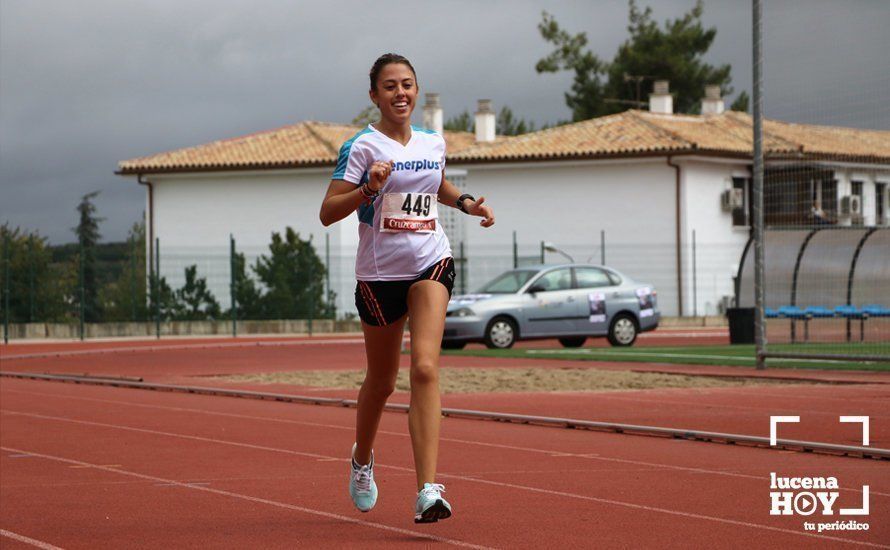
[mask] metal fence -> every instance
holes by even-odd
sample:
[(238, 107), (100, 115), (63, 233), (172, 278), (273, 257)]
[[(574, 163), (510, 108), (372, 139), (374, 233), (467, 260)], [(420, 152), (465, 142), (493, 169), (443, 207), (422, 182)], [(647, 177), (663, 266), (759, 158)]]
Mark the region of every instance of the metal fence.
[[(76, 337), (90, 337), (87, 325), (106, 323), (142, 323), (135, 331), (159, 336), (176, 333), (170, 323), (187, 322), (214, 322), (214, 331), (238, 334), (240, 321), (302, 320), (310, 331), (316, 321), (354, 320), (355, 251), (335, 251), (327, 238), (317, 243), (305, 241), (300, 254), (284, 254), (275, 268), (286, 272), (259, 274), (274, 258), (270, 245), (240, 246), (235, 238), (216, 247), (167, 247), (157, 238), (150, 248), (140, 242), (122, 248), (118, 257), (97, 264), (91, 290), (89, 277), (85, 277), (83, 251), (56, 265), (37, 254), (31, 254), (21, 237), (17, 248), (6, 237), (3, 242), (2, 292), (4, 334), (8, 336), (10, 324), (56, 323), (69, 325), (68, 333)], [(640, 282), (652, 285), (658, 290), (662, 311), (671, 315), (679, 310), (678, 278), (676, 272), (676, 249), (671, 245), (613, 242), (604, 230), (584, 244), (520, 240), (514, 231), (512, 242), (485, 244), (463, 242), (451, 243), (456, 265), (455, 295), (473, 292), (506, 270), (533, 265), (577, 262), (607, 265)], [(681, 280), (687, 316), (721, 315), (732, 300), (743, 243), (697, 243), (695, 236), (682, 252), (687, 260)], [(90, 296), (94, 296), (94, 312), (90, 313)]]
[[(787, 5), (753, 0), (753, 104), (754, 124), (753, 241), (740, 276), (740, 305), (753, 307), (758, 368), (764, 368), (767, 361), (807, 358), (890, 362), (890, 233), (886, 227), (890, 221), (890, 172), (886, 164), (890, 107), (877, 90), (886, 89), (890, 75), (852, 65), (840, 54), (834, 62), (811, 54), (809, 41), (822, 39), (811, 32), (815, 25), (830, 25), (830, 17), (816, 9), (806, 23)], [(863, 45), (856, 36), (838, 37), (835, 48), (865, 56)], [(791, 152), (776, 141), (784, 138), (800, 144)], [(773, 123), (774, 113), (783, 121)]]

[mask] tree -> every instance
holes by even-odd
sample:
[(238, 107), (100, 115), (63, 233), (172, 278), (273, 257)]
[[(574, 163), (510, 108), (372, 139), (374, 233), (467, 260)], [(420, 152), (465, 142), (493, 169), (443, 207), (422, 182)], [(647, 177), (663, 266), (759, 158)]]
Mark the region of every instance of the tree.
[(175, 292), (176, 306), (175, 320), (212, 320), (220, 318), (220, 306), (207, 287), (206, 278), (197, 276), (197, 265), (194, 264), (185, 268), (185, 281), (184, 286)]
[[(66, 270), (64, 265), (53, 265), (52, 255), (45, 237), (41, 237), (37, 232), (25, 234), (18, 228), (12, 229), (7, 223), (0, 227), (0, 289), (5, 292), (7, 267), (4, 263), (8, 256), (9, 264), (9, 318), (11, 322), (64, 322), (69, 311), (67, 300), (71, 293), (73, 282), (70, 271)], [(0, 305), (5, 307), (5, 299)]]
[(369, 124), (377, 122), (380, 118), (379, 109), (374, 105), (369, 105), (358, 114), (351, 122), (353, 125), (362, 126), (366, 126)]
[[(243, 253), (235, 253), (233, 260), (233, 278), (235, 302), (237, 306), (236, 315), (237, 319), (241, 320), (250, 319), (259, 319), (263, 317), (261, 295), (257, 288), (255, 283), (246, 271), (247, 264)], [(223, 315), (228, 318), (231, 318), (231, 308)]]
[(598, 116), (604, 109), (602, 76), (607, 66), (591, 50), (581, 51), (588, 45), (586, 33), (580, 33), (574, 36), (561, 29), (552, 15), (545, 12), (542, 15), (542, 21), (538, 26), (539, 31), (545, 41), (553, 43), (556, 48), (552, 53), (538, 61), (535, 68), (538, 73), (555, 72), (562, 70), (571, 70), (576, 73), (571, 92), (564, 93), (566, 104), (572, 111), (574, 120), (581, 120)]
[(443, 125), (443, 130), (458, 132), (475, 132), (475, 122), (474, 117), (470, 114), (468, 110), (464, 110), (463, 112), (448, 119)]
[(291, 227), (287, 227), (283, 239), (280, 233), (273, 232), (269, 256), (263, 255), (257, 260), (254, 271), (267, 289), (261, 300), (264, 317), (270, 319), (290, 319), (310, 316), (314, 318), (332, 316), (333, 312), (329, 301), (323, 300), (323, 290), (326, 270), (311, 244), (311, 240), (303, 240)]
[(170, 321), (178, 317), (181, 308), (177, 305), (176, 295), (170, 286), (165, 277), (158, 278), (156, 274), (152, 273), (149, 277), (149, 319), (153, 320), (158, 316), (161, 321)]
[(79, 282), (82, 289), (78, 289), (74, 297), (76, 304), (80, 307), (82, 298), (83, 302), (84, 319), (87, 322), (96, 322), (100, 320), (102, 315), (101, 305), (99, 299), (99, 287), (98, 274), (95, 250), (101, 236), (98, 230), (99, 222), (105, 220), (95, 216), (96, 208), (92, 201), (100, 192), (96, 191), (84, 195), (77, 207), (80, 217), (78, 226), (71, 230), (77, 235), (80, 251), (77, 258), (79, 263), (78, 267), (82, 276)]
[(737, 97), (735, 101), (730, 105), (730, 110), (734, 111), (749, 112), (749, 97), (746, 91), (742, 91)]
[[(499, 135), (518, 135), (534, 131), (535, 127), (534, 123), (521, 118), (517, 118), (508, 106), (503, 106), (498, 114), (496, 121), (496, 133)], [(460, 132), (475, 132), (475, 117), (470, 114), (468, 110), (464, 111), (448, 119), (443, 126), (444, 130)]]
[(508, 106), (504, 106), (498, 113), (496, 126), (498, 135), (514, 136), (535, 131), (535, 126), (533, 122), (522, 119), (517, 119), (514, 115), (512, 111)]
[[(716, 36), (716, 28), (705, 29), (702, 25), (703, 2), (699, 0), (691, 10), (678, 19), (666, 21), (663, 31), (651, 18), (652, 9), (639, 10), (635, 0), (629, 0), (629, 30), (630, 36), (618, 49), (612, 61), (607, 64), (587, 48), (586, 33), (571, 35), (560, 27), (552, 15), (545, 12), (538, 27), (542, 37), (555, 46), (555, 50), (536, 64), (538, 73), (571, 70), (576, 73), (571, 90), (564, 95), (575, 121), (621, 112), (644, 101), (653, 81), (663, 79), (670, 81), (671, 90), (676, 96), (675, 111), (681, 113), (695, 113), (700, 111), (700, 101), (705, 85), (711, 84), (720, 85), (723, 96), (731, 94), (731, 67), (727, 64), (715, 67), (701, 61)], [(648, 83), (644, 89), (640, 82)]]
[(127, 252), (120, 274), (117, 278), (103, 287), (100, 297), (104, 313), (104, 321), (136, 321), (150, 318), (148, 310), (146, 271), (146, 258), (145, 227), (144, 222), (137, 222), (130, 228), (125, 245)]

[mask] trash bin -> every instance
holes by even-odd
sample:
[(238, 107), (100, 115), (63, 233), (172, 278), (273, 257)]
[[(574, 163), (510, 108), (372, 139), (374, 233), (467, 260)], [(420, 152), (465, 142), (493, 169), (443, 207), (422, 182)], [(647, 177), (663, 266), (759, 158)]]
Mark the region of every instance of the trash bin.
[(729, 324), (730, 340), (730, 344), (753, 344), (755, 341), (755, 330), (754, 326), (755, 322), (755, 308), (728, 308), (727, 314)]

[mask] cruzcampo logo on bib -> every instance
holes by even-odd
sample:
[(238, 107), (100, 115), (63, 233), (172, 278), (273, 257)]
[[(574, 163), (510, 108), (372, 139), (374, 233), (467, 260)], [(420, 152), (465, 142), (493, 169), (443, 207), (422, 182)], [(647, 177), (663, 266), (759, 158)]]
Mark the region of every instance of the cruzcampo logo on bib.
[(383, 195), (380, 232), (406, 232), (429, 233), (435, 232), (437, 219), (437, 195), (433, 193), (387, 193)]

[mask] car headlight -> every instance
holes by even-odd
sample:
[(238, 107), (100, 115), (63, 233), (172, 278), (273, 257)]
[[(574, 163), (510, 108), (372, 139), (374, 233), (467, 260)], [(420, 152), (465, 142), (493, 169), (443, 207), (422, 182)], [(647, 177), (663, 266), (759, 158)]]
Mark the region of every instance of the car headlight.
[(469, 308), (460, 308), (450, 314), (456, 317), (461, 317), (474, 316), (475, 312)]

